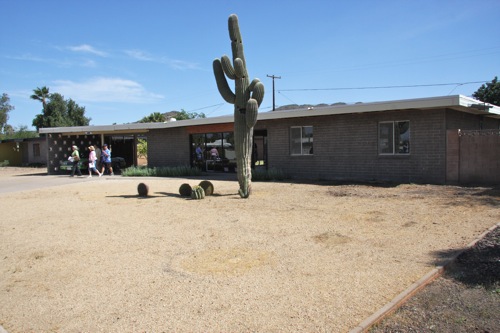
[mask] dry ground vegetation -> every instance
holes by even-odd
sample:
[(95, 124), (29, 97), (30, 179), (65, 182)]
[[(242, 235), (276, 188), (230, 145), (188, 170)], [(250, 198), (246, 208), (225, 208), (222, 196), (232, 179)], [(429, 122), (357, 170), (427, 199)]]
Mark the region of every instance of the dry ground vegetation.
[[(202, 200), (191, 200), (178, 195), (181, 183), (197, 184), (203, 178), (191, 179), (106, 177), (72, 178), (73, 182), (63, 185), (0, 194), (0, 323), (9, 333), (30, 332), (348, 332), (438, 265), (442, 264), (500, 220), (498, 189), (404, 184), (391, 186), (381, 184), (285, 183), (254, 183), (252, 196), (247, 200), (239, 198), (237, 181), (214, 180), (215, 194)], [(13, 176), (28, 182), (44, 176), (26, 177), (0, 168), (0, 182)], [(138, 198), (137, 187), (140, 182), (146, 183), (150, 189), (148, 198)]]
[(482, 332), (486, 333), (500, 332), (500, 226), (489, 233), (472, 247), (466, 250), (446, 269), (445, 274), (431, 283), (407, 302), (393, 314), (382, 321), (370, 330), (371, 333), (422, 332), (452, 332), (457, 333)]

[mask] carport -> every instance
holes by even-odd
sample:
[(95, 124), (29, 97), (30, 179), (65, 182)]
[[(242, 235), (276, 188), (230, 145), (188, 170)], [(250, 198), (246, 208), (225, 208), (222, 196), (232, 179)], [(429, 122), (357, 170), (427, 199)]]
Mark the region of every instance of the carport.
[(48, 174), (60, 174), (59, 168), (61, 161), (65, 161), (71, 154), (71, 148), (74, 144), (79, 147), (80, 153), (84, 158), (88, 153), (88, 147), (91, 145), (101, 148), (104, 143), (107, 143), (111, 150), (113, 157), (121, 157), (125, 159), (127, 166), (137, 166), (137, 143), (139, 138), (147, 136), (151, 124), (141, 123), (136, 124), (95, 126), (71, 127), (47, 128), (40, 128), (39, 133), (46, 136), (47, 144), (47, 170)]

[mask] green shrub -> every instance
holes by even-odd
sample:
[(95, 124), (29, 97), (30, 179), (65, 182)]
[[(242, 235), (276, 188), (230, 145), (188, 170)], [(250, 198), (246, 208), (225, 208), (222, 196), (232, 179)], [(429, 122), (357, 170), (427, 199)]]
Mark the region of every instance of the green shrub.
[(188, 166), (179, 166), (175, 167), (157, 167), (153, 168), (143, 167), (130, 167), (122, 171), (122, 176), (137, 177), (178, 177), (197, 176), (201, 175), (201, 171), (199, 169)]
[(2, 162), (0, 162), (0, 167), (5, 167), (9, 165), (9, 160), (5, 160)]
[(204, 189), (205, 195), (208, 196), (212, 195), (214, 192), (214, 188), (213, 184), (209, 181), (208, 180), (204, 180), (200, 182), (199, 185), (200, 186)]
[(179, 189), (179, 193), (182, 197), (183, 196), (189, 197), (191, 194), (192, 189), (190, 185), (186, 183), (185, 183), (181, 185)]
[(142, 176), (146, 177), (147, 176), (151, 176), (151, 171), (152, 169), (145, 167), (131, 167), (124, 169), (121, 174), (123, 176), (129, 176), (131, 177), (136, 176)]
[(292, 178), (287, 174), (287, 173), (282, 170), (271, 168), (272, 169), (262, 170), (252, 170), (252, 181), (279, 181)]

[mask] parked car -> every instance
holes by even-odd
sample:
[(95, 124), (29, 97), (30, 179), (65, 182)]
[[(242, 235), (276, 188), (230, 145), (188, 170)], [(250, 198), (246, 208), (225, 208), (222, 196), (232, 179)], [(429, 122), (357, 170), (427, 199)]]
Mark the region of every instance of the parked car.
[[(112, 162), (112, 167), (114, 172), (119, 172), (121, 169), (126, 167), (126, 163), (124, 158), (120, 157), (113, 157), (111, 158)], [(67, 160), (62, 160), (64, 161), (60, 161), (60, 170), (63, 171), (71, 171), (73, 164), (73, 163)], [(88, 170), (88, 160), (87, 158), (83, 158), (78, 162), (78, 166), (80, 170)]]

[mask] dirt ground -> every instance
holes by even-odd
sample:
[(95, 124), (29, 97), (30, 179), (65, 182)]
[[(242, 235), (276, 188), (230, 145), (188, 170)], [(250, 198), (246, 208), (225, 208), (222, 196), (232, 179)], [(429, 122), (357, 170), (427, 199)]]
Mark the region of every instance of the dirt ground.
[(398, 310), (376, 325), (369, 331), (373, 333), (422, 332), (448, 332), (458, 333), (481, 332), (500, 332), (500, 228), (497, 227), (471, 248), (462, 253), (452, 265), (446, 270), (444, 275), (434, 281), (401, 306)]
[[(0, 209), (3, 213), (0, 223), (0, 324), (9, 332), (190, 332), (213, 331), (250, 332), (348, 332), (438, 265), (442, 264), (500, 220), (500, 198), (497, 189), (423, 185), (338, 184), (254, 183), (252, 196), (246, 200), (238, 197), (236, 181), (214, 180), (215, 194), (202, 200), (191, 200), (178, 196), (178, 188), (183, 183), (196, 184), (210, 176), (192, 179), (104, 177), (74, 178), (71, 184), (0, 194)], [(0, 168), (0, 185), (26, 171)], [(137, 186), (142, 181), (150, 187), (149, 198), (137, 197)], [(36, 181), (38, 177), (59, 177), (55, 176), (33, 176), (25, 179)]]

